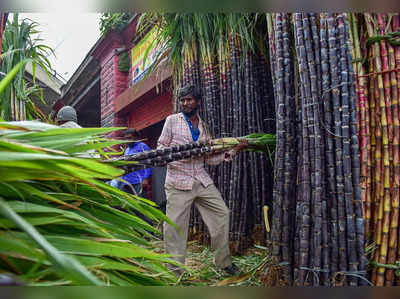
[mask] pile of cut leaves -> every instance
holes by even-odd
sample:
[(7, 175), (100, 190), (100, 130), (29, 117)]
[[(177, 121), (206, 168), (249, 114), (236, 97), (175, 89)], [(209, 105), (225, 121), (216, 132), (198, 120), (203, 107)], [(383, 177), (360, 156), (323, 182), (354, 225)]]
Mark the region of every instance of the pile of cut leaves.
[(252, 248), (249, 248), (245, 254), (240, 256), (233, 256), (233, 261), (238, 267), (240, 271), (237, 275), (229, 276), (223, 271), (216, 268), (213, 262), (214, 255), (208, 246), (202, 245), (195, 241), (189, 241), (186, 262), (188, 270), (182, 274), (177, 283), (177, 284), (185, 286), (264, 286), (264, 272), (267, 271), (271, 261), (270, 255), (265, 247), (256, 245)]

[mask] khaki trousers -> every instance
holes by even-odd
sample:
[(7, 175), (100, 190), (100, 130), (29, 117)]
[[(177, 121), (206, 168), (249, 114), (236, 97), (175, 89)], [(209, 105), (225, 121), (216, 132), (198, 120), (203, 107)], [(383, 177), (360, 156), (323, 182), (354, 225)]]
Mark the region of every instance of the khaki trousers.
[(185, 263), (190, 212), (193, 202), (199, 211), (203, 219), (209, 230), (211, 238), (211, 249), (215, 251), (214, 258), (214, 262), (217, 267), (222, 268), (230, 266), (232, 262), (229, 247), (229, 210), (225, 204), (220, 193), (217, 189), (214, 184), (205, 187), (195, 179), (192, 190), (180, 190), (168, 185), (165, 186), (167, 200), (166, 215), (179, 227), (183, 234), (179, 233), (174, 227), (164, 222), (164, 240), (166, 253), (174, 255), (173, 259), (183, 264)]

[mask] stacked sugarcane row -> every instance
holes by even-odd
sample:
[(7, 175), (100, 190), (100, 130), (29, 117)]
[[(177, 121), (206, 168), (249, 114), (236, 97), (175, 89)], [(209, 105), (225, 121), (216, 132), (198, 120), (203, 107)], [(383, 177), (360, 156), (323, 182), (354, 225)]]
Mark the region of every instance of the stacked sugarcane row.
[[(360, 181), (360, 169), (357, 120), (356, 94), (349, 43), (347, 18), (345, 14), (306, 14), (296, 13), (292, 15), (294, 32), (292, 34), (287, 26), (282, 26), (289, 17), (277, 13), (271, 18), (274, 29), (273, 43), (270, 50), (272, 70), (275, 75), (274, 82), (276, 99), (277, 137), (272, 234), (272, 252), (277, 261), (286, 265), (283, 269), (283, 278), (287, 283), (301, 286), (362, 285), (366, 283), (365, 276), (364, 234)], [(288, 43), (283, 42), (286, 34), (295, 41), (296, 50), (294, 57)], [(296, 72), (289, 72), (285, 65), (297, 63)], [(294, 176), (284, 176), (288, 168)], [(293, 189), (287, 188), (287, 182), (292, 182)], [(287, 212), (287, 207), (296, 212), (292, 214)], [(293, 79), (286, 75), (295, 73)]]
[[(294, 96), (294, 65), (291, 56), (290, 29), (290, 19), (288, 14), (278, 14), (270, 17), (274, 19), (269, 23), (274, 26), (270, 33), (270, 41), (274, 41), (269, 45), (274, 49), (275, 53), (271, 56), (272, 61), (275, 86), (276, 104), (276, 135), (277, 141), (275, 158), (273, 202), (272, 229), (271, 236), (273, 256), (280, 257), (280, 262), (288, 262), (291, 258), (291, 252), (293, 252), (292, 229), (295, 204), (296, 168), (296, 106), (296, 100)], [(291, 271), (285, 271), (285, 280), (291, 283), (292, 277)]]
[[(268, 154), (261, 155), (253, 153), (244, 153), (232, 164), (231, 183), (236, 184), (237, 191), (231, 193), (230, 197), (235, 199), (233, 203), (234, 210), (238, 211), (236, 217), (239, 219), (238, 224), (233, 224), (232, 231), (239, 233), (233, 238), (239, 238), (239, 248), (236, 250), (240, 252), (252, 242), (264, 243), (266, 237), (264, 223), (263, 208), (265, 204), (271, 202), (271, 194), (264, 188), (267, 185), (271, 186), (272, 177), (267, 177), (267, 171), (272, 165), (268, 163)], [(261, 77), (256, 67), (260, 54), (245, 49), (244, 44), (234, 40), (231, 43), (232, 89), (232, 106), (234, 123), (232, 134), (248, 134), (252, 132), (258, 132), (265, 131), (267, 128), (265, 120), (268, 116), (263, 113), (263, 107), (268, 106), (273, 108), (274, 104), (271, 95), (263, 91), (262, 80), (266, 79)]]
[(361, 162), (361, 180), (363, 204), (365, 219), (365, 229), (368, 245), (373, 249), (371, 253), (371, 282), (377, 286), (400, 284), (396, 274), (396, 263), (400, 260), (400, 250), (398, 232), (400, 195), (399, 191), (400, 181), (399, 149), (400, 135), (399, 110), (400, 64), (400, 39), (395, 37), (400, 35), (400, 19), (399, 14), (373, 14), (367, 13), (351, 15), (353, 55), (356, 65), (355, 69), (358, 89)]
[[(313, 47), (307, 46), (308, 34), (308, 27), (307, 16), (303, 16), (303, 35), (306, 42), (307, 62), (309, 71), (309, 79), (311, 83), (311, 108), (313, 112), (315, 157), (311, 155), (315, 160), (315, 164), (311, 163), (311, 171), (315, 171), (315, 181), (311, 180), (312, 190), (321, 190), (320, 194), (313, 192), (311, 199), (311, 204), (314, 208), (313, 212), (314, 244), (311, 248), (313, 267), (317, 272), (322, 265), (322, 273), (328, 273), (337, 278), (337, 274), (344, 275), (343, 283), (352, 285), (365, 284), (365, 280), (356, 277), (365, 275), (364, 237), (359, 180), (360, 171), (358, 149), (355, 87), (352, 74), (351, 56), (349, 51), (347, 31), (347, 19), (345, 14), (334, 15), (328, 14), (325, 20), (325, 15), (321, 15), (320, 22), (320, 42), (315, 37)], [(321, 208), (322, 207), (322, 240), (317, 231), (320, 226)], [(320, 282), (326, 285), (330, 285), (329, 275), (322, 275), (325, 279)], [(318, 173), (318, 169), (324, 161), (328, 162), (323, 166), (327, 171)], [(324, 114), (318, 102), (319, 95), (322, 95)], [(321, 62), (318, 62), (318, 55), (314, 54), (319, 48)], [(302, 84), (307, 98), (307, 84)], [(317, 65), (321, 65), (321, 72), (318, 76)], [(332, 250), (330, 254), (325, 250), (326, 246)], [(308, 73), (304, 72), (306, 83)], [(309, 21), (314, 22), (312, 15)], [(303, 106), (303, 111), (308, 108)], [(325, 71), (329, 66), (329, 72)], [(319, 175), (323, 176), (318, 180)]]
[[(256, 79), (258, 80), (259, 92), (258, 98), (262, 100), (259, 110), (261, 113), (263, 124), (262, 126), (266, 132), (276, 132), (276, 116), (274, 104), (274, 90), (272, 82), (274, 76), (271, 73), (271, 66), (267, 51), (264, 55), (261, 53), (256, 56)], [(273, 206), (271, 205), (273, 195), (270, 190), (273, 190), (274, 176), (273, 168), (274, 162), (274, 154), (270, 152), (266, 155), (256, 155), (256, 160), (258, 165), (263, 165), (260, 172), (259, 181), (258, 186), (259, 186), (262, 198), (262, 202), (260, 202), (260, 206), (255, 206), (255, 211), (261, 211), (264, 206)], [(265, 231), (265, 224), (263, 223), (258, 227), (264, 231), (264, 237), (262, 238), (255, 237), (256, 240), (265, 241), (263, 240), (270, 241), (270, 232)], [(271, 216), (269, 215), (261, 215), (261, 220), (266, 216)], [(291, 73), (287, 73), (288, 76)]]
[(294, 245), (298, 251), (297, 259), (294, 260), (294, 283), (297, 285), (316, 285), (316, 274), (311, 277), (307, 275), (310, 270), (317, 273), (321, 270), (320, 263), (320, 254), (321, 242), (317, 240), (318, 235), (314, 234), (315, 229), (321, 230), (320, 218), (321, 210), (322, 190), (320, 182), (322, 178), (320, 172), (322, 168), (319, 164), (321, 160), (321, 149), (319, 139), (320, 135), (319, 130), (318, 114), (314, 112), (318, 109), (318, 104), (315, 96), (317, 92), (316, 83), (318, 79), (314, 73), (314, 78), (310, 78), (313, 64), (309, 64), (309, 60), (314, 60), (312, 49), (310, 45), (310, 35), (309, 16), (298, 14), (294, 14), (294, 24), (296, 49), (299, 67), (300, 99), (299, 103), (302, 109), (302, 145), (303, 157), (300, 165), (301, 177), (301, 192), (297, 194), (296, 211), (297, 215), (295, 225), (299, 227), (298, 230), (299, 237), (295, 240), (299, 243)]

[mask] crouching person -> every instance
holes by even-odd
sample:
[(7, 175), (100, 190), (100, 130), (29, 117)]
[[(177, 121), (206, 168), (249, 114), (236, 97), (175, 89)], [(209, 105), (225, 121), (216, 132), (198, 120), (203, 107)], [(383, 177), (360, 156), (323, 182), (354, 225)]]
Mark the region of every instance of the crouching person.
[[(144, 198), (147, 198), (146, 191), (149, 186), (149, 181), (152, 174), (152, 168), (147, 168), (128, 173), (121, 177), (121, 179), (129, 183), (129, 185), (122, 182), (121, 187), (122, 190), (128, 193), (134, 194)], [(141, 152), (150, 150), (150, 148), (144, 143), (140, 141), (140, 136), (138, 132), (134, 129), (127, 129), (124, 133), (124, 139), (131, 140), (134, 142), (128, 144), (127, 148), (125, 150), (124, 155), (130, 155), (135, 154)]]

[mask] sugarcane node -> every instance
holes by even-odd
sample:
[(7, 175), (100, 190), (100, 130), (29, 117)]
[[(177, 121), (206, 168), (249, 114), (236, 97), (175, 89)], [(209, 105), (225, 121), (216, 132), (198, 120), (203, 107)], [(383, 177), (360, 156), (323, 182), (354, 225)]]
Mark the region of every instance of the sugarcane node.
[(192, 150), (193, 155), (198, 155), (202, 153), (203, 148), (197, 148)]
[(211, 151), (209, 147), (204, 147), (200, 149), (200, 152), (203, 153), (207, 153)]
[(197, 147), (201, 147), (205, 144), (204, 143), (200, 141), (197, 141), (193, 143), (195, 148)]
[(175, 146), (171, 146), (170, 148), (172, 152), (179, 152), (180, 150), (180, 149), (179, 145), (173, 145)]
[(190, 151), (186, 151), (182, 152), (183, 159), (184, 158), (190, 158), (192, 154), (191, 153)]
[(156, 152), (157, 156), (166, 154), (171, 151), (170, 148), (163, 148), (161, 149), (157, 149)]
[(164, 161), (164, 157), (162, 156), (158, 156), (154, 158), (153, 161), (157, 163), (157, 162), (161, 162)]
[(202, 147), (202, 143), (197, 141), (198, 142), (193, 142), (192, 144), (192, 148), (198, 148)]
[(168, 154), (170, 155), (163, 156), (165, 161), (167, 162), (171, 162), (174, 161), (172, 154)]
[(152, 158), (157, 156), (157, 152), (154, 150), (149, 151), (147, 153), (147, 157)]
[(182, 144), (178, 145), (178, 151), (181, 152), (186, 150), (186, 144)]
[(143, 160), (139, 162), (143, 163), (141, 164), (152, 164), (152, 159), (150, 158), (146, 159)]

